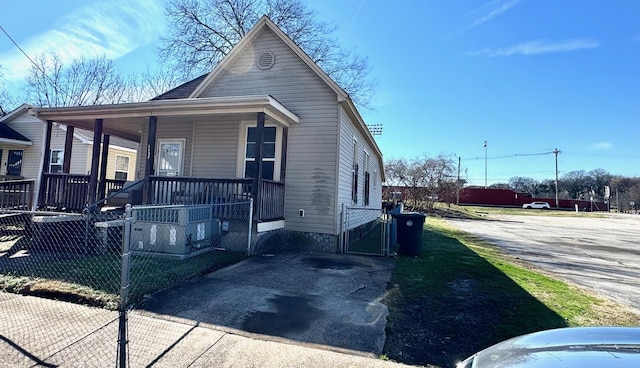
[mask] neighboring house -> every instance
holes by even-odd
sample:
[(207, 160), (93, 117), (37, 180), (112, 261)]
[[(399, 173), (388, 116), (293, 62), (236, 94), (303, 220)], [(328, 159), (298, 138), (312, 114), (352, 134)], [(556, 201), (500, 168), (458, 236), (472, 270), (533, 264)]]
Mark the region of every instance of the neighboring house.
[[(25, 104), (4, 116), (0, 117), (0, 180), (34, 180), (36, 193), (40, 187), (39, 179), (43, 170), (55, 174), (62, 174), (64, 170), (65, 142), (67, 135), (67, 126), (54, 123), (51, 130), (51, 138), (49, 146), (49, 161), (45, 164), (45, 152), (46, 122), (33, 115), (30, 111), (31, 106)], [(135, 171), (138, 147), (139, 143), (115, 137), (111, 139), (106, 171), (106, 179), (127, 181), (135, 178)], [(90, 170), (93, 142), (93, 132), (76, 127), (73, 132), (73, 140), (67, 174), (86, 176)]]
[[(41, 119), (100, 132), (141, 141), (135, 179), (145, 179), (144, 204), (208, 203), (242, 196), (251, 197), (255, 200), (256, 231), (260, 234), (277, 233), (280, 241), (308, 249), (336, 251), (341, 228), (340, 217), (343, 206), (380, 209), (382, 184), (384, 180), (382, 154), (349, 96), (265, 15), (212, 71), (147, 102), (113, 105), (34, 109)], [(379, 218), (380, 212), (370, 211), (347, 225), (351, 228), (375, 221)]]

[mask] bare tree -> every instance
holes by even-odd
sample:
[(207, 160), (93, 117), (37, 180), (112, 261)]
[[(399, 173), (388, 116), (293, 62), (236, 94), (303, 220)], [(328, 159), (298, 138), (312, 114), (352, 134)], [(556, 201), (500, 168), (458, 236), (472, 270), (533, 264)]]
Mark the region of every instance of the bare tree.
[(452, 157), (442, 154), (435, 157), (418, 157), (408, 161), (404, 159), (390, 160), (385, 163), (385, 174), (387, 178), (387, 184), (398, 187), (408, 195), (407, 202), (415, 208), (420, 208), (423, 204), (427, 210), (433, 209), (433, 204), (437, 201), (442, 201), (450, 203), (454, 201), (456, 188), (455, 183), (455, 166)]
[(4, 115), (11, 111), (13, 108), (17, 107), (17, 102), (14, 96), (11, 95), (7, 89), (4, 82), (4, 76), (2, 70), (2, 65), (0, 65), (0, 116)]
[(331, 36), (336, 29), (332, 24), (318, 20), (316, 12), (310, 9), (300, 0), (175, 0), (167, 3), (165, 12), (170, 24), (169, 34), (162, 38), (162, 45), (159, 50), (160, 59), (170, 61), (175, 72), (183, 73), (185, 79), (209, 72), (255, 24), (264, 13), (277, 25), (319, 65), (330, 76), (347, 92), (359, 107), (371, 108), (371, 98), (377, 82), (371, 77), (367, 59), (360, 56), (354, 51), (341, 48), (337, 40)]
[(159, 68), (154, 71), (148, 70), (141, 74), (132, 74), (125, 79), (126, 88), (123, 97), (123, 102), (133, 102), (146, 101), (166, 92), (184, 82), (181, 77), (170, 70), (166, 68)]
[(80, 58), (73, 61), (69, 66), (65, 66), (59, 56), (55, 54), (48, 57), (43, 54), (36, 58), (26, 79), (26, 97), (32, 103), (41, 107), (50, 107), (92, 105), (123, 102), (125, 98), (126, 86), (125, 80), (115, 68), (113, 61), (102, 57), (91, 59)]

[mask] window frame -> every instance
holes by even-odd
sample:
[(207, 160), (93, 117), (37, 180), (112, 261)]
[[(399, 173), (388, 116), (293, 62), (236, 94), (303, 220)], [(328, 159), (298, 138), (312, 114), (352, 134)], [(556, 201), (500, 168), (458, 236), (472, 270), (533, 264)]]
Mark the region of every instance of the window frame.
[[(115, 155), (114, 172), (114, 180), (124, 180), (124, 181), (128, 180), (128, 175), (130, 168), (130, 163), (131, 159), (130, 157), (126, 155), (117, 154)], [(126, 171), (124, 170), (118, 170), (118, 160), (119, 156), (126, 159), (126, 167), (127, 165)], [(124, 173), (125, 177), (124, 179), (118, 179), (118, 173)]]
[[(50, 151), (50, 155), (48, 171), (50, 173), (62, 173), (63, 171), (64, 159), (64, 149), (51, 149)], [(54, 152), (60, 152), (60, 163), (53, 163), (54, 156)], [(59, 166), (59, 171), (52, 171), (52, 167), (55, 165), (55, 166)]]
[(351, 199), (353, 204), (358, 204), (358, 187), (359, 175), (358, 152), (359, 152), (358, 147), (358, 141), (354, 136), (353, 141), (353, 148), (352, 153), (353, 151), (352, 164), (352, 182)]
[(160, 139), (157, 139), (156, 166), (156, 175), (161, 176), (171, 176), (161, 174), (161, 167), (160, 163), (162, 157), (161, 154), (162, 144), (178, 144), (179, 148), (178, 155), (178, 169), (174, 171), (176, 171), (176, 175), (170, 175), (173, 176), (179, 177), (184, 175), (184, 161), (186, 145), (186, 138), (164, 138)]
[[(238, 147), (236, 171), (236, 176), (239, 178), (250, 178), (245, 176), (247, 162), (255, 162), (255, 159), (247, 158), (247, 143), (249, 128), (257, 128), (257, 122), (253, 121), (243, 121), (240, 125), (238, 137)], [(263, 162), (267, 161), (274, 162), (273, 179), (264, 179), (267, 180), (280, 181), (281, 176), (282, 140), (283, 131), (282, 126), (269, 122), (265, 122), (265, 128), (275, 128), (275, 150), (273, 158), (263, 158)]]
[(370, 203), (370, 174), (369, 170), (370, 166), (370, 154), (364, 149), (363, 165), (364, 178), (363, 193), (363, 205), (368, 206)]
[[(22, 170), (24, 155), (24, 150), (8, 150), (6, 169), (6, 175), (9, 176), (21, 176), (22, 174)], [(18, 169), (18, 173), (10, 173), (11, 164), (12, 165), (16, 164), (19, 163)], [(16, 162), (11, 163), (12, 158), (13, 160), (12, 154), (17, 153), (15, 152), (20, 152), (19, 156), (19, 160), (14, 161)]]

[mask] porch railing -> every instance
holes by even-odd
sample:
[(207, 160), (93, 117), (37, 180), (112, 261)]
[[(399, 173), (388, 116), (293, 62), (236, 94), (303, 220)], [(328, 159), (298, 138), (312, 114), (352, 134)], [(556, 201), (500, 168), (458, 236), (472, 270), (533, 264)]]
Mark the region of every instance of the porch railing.
[(32, 210), (34, 197), (35, 180), (14, 180), (10, 181), (4, 181), (0, 182), (0, 208), (7, 209)]
[(268, 180), (262, 180), (261, 185), (261, 190), (260, 201), (257, 215), (260, 220), (267, 220), (284, 219), (284, 197), (285, 187), (284, 183)]
[(203, 178), (151, 176), (147, 188), (147, 204), (156, 204), (160, 205), (171, 204), (209, 204), (233, 202), (241, 200), (246, 200), (251, 197), (252, 189), (252, 179), (215, 179)]
[(82, 210), (87, 206), (88, 202), (89, 185), (90, 175), (81, 175), (57, 173), (45, 173), (42, 177), (44, 181), (44, 190), (40, 207), (51, 207), (59, 209), (74, 210)]
[[(243, 201), (253, 197), (253, 179), (219, 179), (184, 177), (150, 176), (147, 188), (147, 204), (216, 204)], [(256, 218), (263, 221), (284, 218), (284, 183), (262, 180), (261, 189), (260, 203), (256, 203)]]

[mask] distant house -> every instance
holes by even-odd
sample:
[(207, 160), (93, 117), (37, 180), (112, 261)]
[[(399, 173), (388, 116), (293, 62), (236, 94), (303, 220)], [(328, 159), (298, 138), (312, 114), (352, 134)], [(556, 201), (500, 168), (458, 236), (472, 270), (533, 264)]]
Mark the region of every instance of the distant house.
[[(33, 180), (35, 185), (36, 193), (40, 187), (40, 177), (43, 170), (49, 173), (63, 175), (79, 175), (86, 176), (90, 170), (93, 142), (93, 132), (79, 128), (73, 129), (70, 133), (72, 137), (71, 150), (68, 162), (65, 168), (65, 142), (67, 138), (67, 126), (56, 123), (52, 124), (48, 160), (45, 164), (46, 122), (30, 113), (31, 106), (23, 105), (4, 116), (0, 117), (0, 180)], [(135, 170), (137, 161), (138, 142), (115, 137), (110, 142), (110, 147), (105, 176), (106, 180), (123, 181), (132, 180), (135, 176)]]
[[(94, 131), (99, 138), (102, 133), (140, 141), (135, 179), (144, 180), (144, 204), (185, 204), (216, 203), (234, 198), (254, 198), (255, 231), (260, 235), (275, 232), (285, 243), (308, 249), (336, 251), (341, 228), (340, 215), (343, 206), (380, 209), (382, 184), (384, 180), (382, 154), (348, 94), (341, 88), (265, 15), (211, 72), (146, 102), (97, 106), (33, 109), (40, 119)], [(346, 226), (354, 227), (378, 220), (380, 213), (371, 211)], [(91, 183), (98, 182), (93, 169)]]

